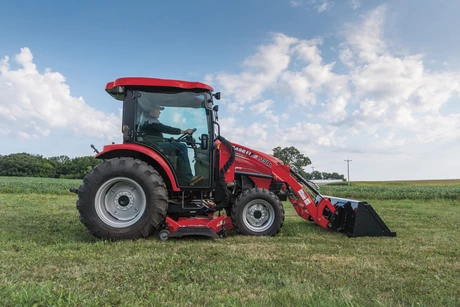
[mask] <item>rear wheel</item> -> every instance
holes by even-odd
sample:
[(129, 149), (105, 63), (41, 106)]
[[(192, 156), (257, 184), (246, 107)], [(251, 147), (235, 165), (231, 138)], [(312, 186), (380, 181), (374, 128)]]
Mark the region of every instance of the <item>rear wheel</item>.
[(80, 213), (80, 220), (86, 227), (91, 234), (97, 237), (109, 239), (134, 239), (151, 235), (163, 222), (166, 214), (168, 204), (166, 187), (162, 178), (154, 168), (143, 161), (131, 158), (123, 157), (108, 160), (99, 165), (84, 178), (83, 185), (79, 188), (77, 206)]
[(244, 235), (263, 236), (274, 236), (280, 231), (284, 221), (284, 210), (282, 205), (277, 196), (273, 193), (267, 190), (259, 188), (255, 188), (243, 192), (236, 200), (231, 212), (232, 221), (236, 231)]

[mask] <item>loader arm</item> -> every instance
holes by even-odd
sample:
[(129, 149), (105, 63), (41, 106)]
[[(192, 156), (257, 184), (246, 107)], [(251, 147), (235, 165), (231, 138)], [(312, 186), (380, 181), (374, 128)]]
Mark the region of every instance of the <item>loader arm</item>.
[(286, 185), (285, 193), (299, 216), (307, 220), (314, 222), (323, 228), (346, 233), (349, 237), (370, 236), (396, 236), (396, 233), (391, 231), (372, 207), (366, 202), (321, 195), (318, 189), (300, 175), (296, 173), (286, 165), (279, 164), (273, 167), (273, 172), (276, 177), (282, 178)]
[[(268, 188), (271, 180), (278, 183), (284, 184), (280, 191), (273, 191), (277, 194), (285, 194), (299, 216), (306, 220), (314, 222), (323, 228), (346, 233), (348, 235), (353, 237), (362, 236), (395, 236), (395, 232), (391, 232), (379, 216), (368, 203), (360, 201), (340, 198), (322, 195), (317, 188), (313, 184), (291, 169), (289, 164), (285, 164), (280, 160), (272, 156), (250, 148), (235, 143), (231, 143), (236, 154), (235, 167), (235, 173), (248, 173), (257, 174), (259, 177), (249, 177), (257, 187)], [(264, 176), (264, 180), (259, 180), (260, 176)], [(265, 187), (261, 186), (265, 183)]]
[(328, 198), (321, 195), (317, 189), (306, 180), (292, 170), (287, 165), (283, 165), (280, 167), (274, 167), (274, 173), (285, 182), (287, 186), (286, 193), (291, 203), (299, 216), (309, 221), (313, 221), (320, 226), (326, 229), (331, 229), (330, 225), (328, 225), (336, 210), (336, 208)]

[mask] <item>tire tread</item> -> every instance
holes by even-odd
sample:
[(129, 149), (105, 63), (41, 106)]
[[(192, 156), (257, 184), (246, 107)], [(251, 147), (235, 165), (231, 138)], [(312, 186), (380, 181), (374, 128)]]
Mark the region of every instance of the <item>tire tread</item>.
[[(235, 230), (239, 233), (245, 235), (251, 235), (274, 236), (280, 232), (285, 220), (285, 214), (284, 209), (282, 204), (276, 195), (272, 192), (268, 190), (261, 188), (252, 188), (241, 193), (236, 199), (231, 211), (231, 217), (233, 224)], [(275, 213), (279, 211), (280, 217), (278, 224), (280, 225), (274, 225), (273, 229), (269, 229), (263, 232), (264, 233), (257, 234), (245, 228), (243, 224), (239, 219), (238, 214), (248, 202), (258, 198), (260, 198), (268, 201), (275, 206), (274, 209)]]
[[(105, 161), (97, 166), (84, 178), (83, 183), (79, 189), (76, 206), (80, 214), (80, 221), (87, 229), (90, 234), (100, 238), (116, 240), (121, 239), (135, 239), (150, 236), (163, 222), (166, 215), (168, 204), (167, 188), (162, 177), (154, 168), (143, 161), (129, 157), (119, 157)], [(146, 208), (146, 211), (149, 216), (143, 217), (133, 225), (123, 228), (114, 228), (107, 225), (101, 225), (101, 221), (95, 212), (94, 205), (96, 192), (102, 183), (111, 178), (118, 176), (130, 176), (139, 177), (143, 182), (138, 184), (146, 186), (144, 190), (147, 198), (147, 206), (153, 206), (153, 208)]]

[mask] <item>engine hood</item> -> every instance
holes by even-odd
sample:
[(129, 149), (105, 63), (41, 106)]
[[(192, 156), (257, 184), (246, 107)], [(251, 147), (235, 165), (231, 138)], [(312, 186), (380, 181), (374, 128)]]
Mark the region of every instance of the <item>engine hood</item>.
[[(283, 165), (282, 161), (272, 156), (262, 152), (255, 150), (249, 148), (235, 143), (231, 143), (234, 149), (236, 157), (234, 164), (235, 164), (235, 172), (244, 173), (248, 173), (265, 175), (272, 176), (272, 167), (275, 165)], [(288, 169), (289, 167), (287, 164), (286, 166)]]

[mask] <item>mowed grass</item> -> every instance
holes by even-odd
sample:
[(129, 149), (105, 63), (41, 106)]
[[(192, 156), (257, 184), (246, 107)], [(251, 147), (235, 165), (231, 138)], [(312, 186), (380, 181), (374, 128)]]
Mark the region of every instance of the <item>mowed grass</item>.
[(1, 193), (0, 200), (0, 306), (84, 306), (88, 305), (115, 306), (151, 305), (156, 306), (287, 306), (460, 306), (460, 200), (403, 200), (389, 201), (362, 199), (369, 201), (391, 229), (397, 232), (397, 238), (349, 238), (344, 235), (327, 231), (298, 217), (290, 205), (285, 204), (286, 220), (282, 232), (276, 237), (246, 237), (231, 233), (227, 239), (185, 238), (160, 242), (156, 236), (136, 241), (110, 242), (96, 239), (89, 235), (81, 223), (75, 205), (76, 195), (66, 195), (26, 193), (22, 194)]

